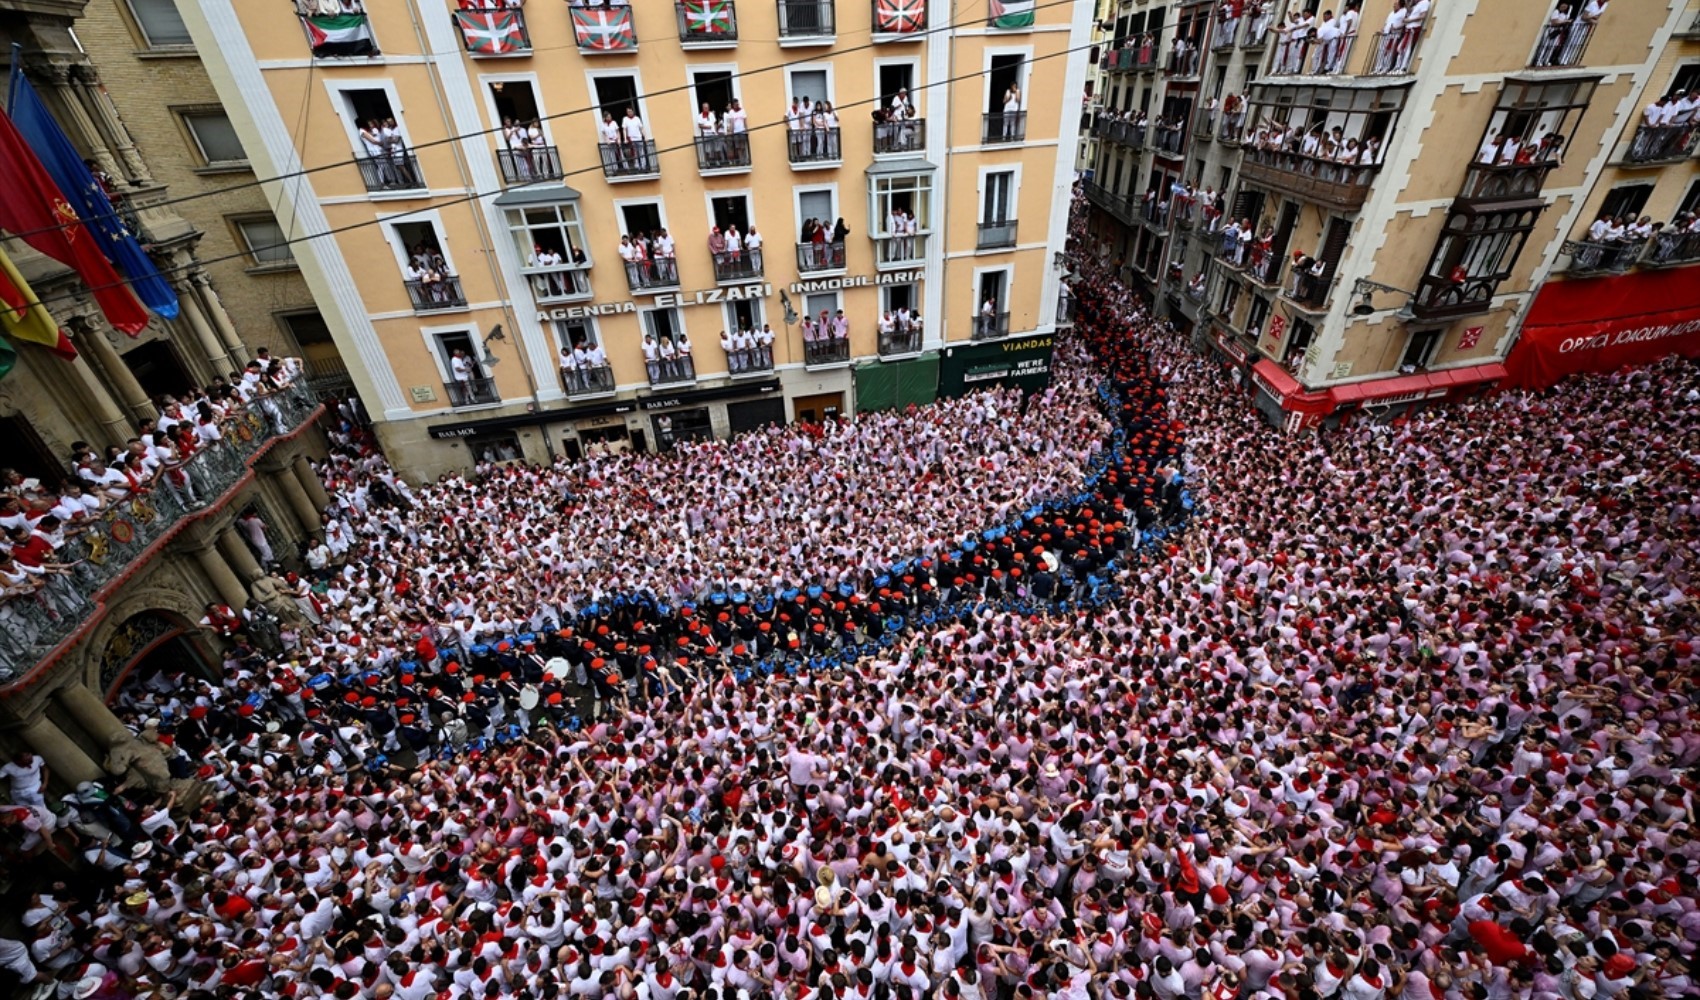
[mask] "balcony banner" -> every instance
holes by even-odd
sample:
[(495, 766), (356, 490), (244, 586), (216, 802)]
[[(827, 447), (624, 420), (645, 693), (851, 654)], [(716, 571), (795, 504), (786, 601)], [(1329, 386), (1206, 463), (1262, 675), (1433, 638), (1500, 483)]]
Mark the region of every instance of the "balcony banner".
[(1507, 361), (1509, 387), (1544, 389), (1571, 374), (1614, 371), (1618, 368), (1649, 363), (1672, 354), (1700, 358), (1700, 284), (1690, 267), (1654, 272), (1641, 272), (1612, 277), (1546, 283), (1524, 323), (1519, 341)]
[(623, 7), (595, 9), (575, 7), (569, 10), (578, 46), (582, 49), (601, 51), (620, 51), (635, 50), (638, 44), (633, 25), (631, 7)]

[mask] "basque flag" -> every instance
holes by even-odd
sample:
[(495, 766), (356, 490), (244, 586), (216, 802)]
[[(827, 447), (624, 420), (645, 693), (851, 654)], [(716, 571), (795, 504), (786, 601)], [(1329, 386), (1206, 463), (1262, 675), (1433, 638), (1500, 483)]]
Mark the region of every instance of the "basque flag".
[(7, 111), (22, 138), (33, 148), (42, 166), (88, 230), (100, 252), (129, 277), (132, 291), (154, 312), (167, 320), (177, 317), (179, 310), (178, 298), (114, 210), (104, 190), (22, 73), (19, 46), (14, 44)]

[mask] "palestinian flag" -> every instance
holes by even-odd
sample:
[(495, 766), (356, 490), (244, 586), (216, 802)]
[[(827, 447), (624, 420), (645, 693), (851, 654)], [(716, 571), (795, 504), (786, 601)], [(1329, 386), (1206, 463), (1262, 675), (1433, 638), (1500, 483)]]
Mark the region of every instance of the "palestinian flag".
[(732, 0), (681, 0), (687, 35), (731, 36), (735, 31)]
[(635, 51), (638, 44), (632, 19), (631, 7), (601, 8), (583, 8), (575, 7), (569, 9), (578, 47), (582, 50), (597, 51)]
[(530, 51), (531, 47), (518, 13), (511, 10), (463, 10), (454, 12), (454, 17), (462, 33), (467, 52), (478, 55), (503, 55)]
[(305, 16), (303, 22), (314, 56), (371, 56), (379, 54), (366, 14), (344, 14), (332, 16)]
[(925, 0), (876, 0), (874, 29), (876, 33), (913, 33), (922, 30), (925, 24)]
[(990, 0), (991, 19), (993, 26), (1000, 28), (1023, 28), (1032, 27), (1035, 21), (1035, 0)]

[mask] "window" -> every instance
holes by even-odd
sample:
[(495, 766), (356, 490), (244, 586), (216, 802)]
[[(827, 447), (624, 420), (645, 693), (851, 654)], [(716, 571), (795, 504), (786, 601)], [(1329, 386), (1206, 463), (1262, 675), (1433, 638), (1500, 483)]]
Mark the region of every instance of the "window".
[(1016, 243), (1015, 197), (1016, 175), (1013, 170), (989, 172), (983, 176), (983, 193), (977, 246), (981, 249), (1012, 246)]
[(192, 38), (175, 5), (174, 0), (129, 0), (132, 12), (149, 48), (186, 47), (193, 45)]
[(457, 407), (494, 404), (500, 401), (493, 380), (481, 361), (482, 353), (471, 332), (464, 330), (449, 330), (424, 333), (436, 361), (451, 406)]
[(1628, 218), (1633, 219), (1638, 218), (1654, 190), (1654, 185), (1650, 183), (1624, 185), (1611, 189), (1607, 194), (1596, 217)]
[(808, 101), (811, 105), (831, 100), (828, 88), (828, 75), (825, 69), (809, 69), (805, 70), (792, 70), (789, 75), (789, 97)]
[(1696, 181), (1691, 186), (1678, 207), (1677, 214), (1692, 213), (1700, 213), (1700, 181)]
[(255, 267), (273, 267), (292, 266), (294, 262), (292, 250), (282, 229), (273, 218), (247, 218), (232, 220), (245, 250)]
[(247, 163), (247, 158), (235, 131), (226, 113), (221, 110), (201, 111), (183, 112), (180, 117), (188, 130), (203, 164), (207, 166), (226, 166)]
[(1283, 355), (1283, 363), (1292, 364), (1301, 361), (1315, 334), (1315, 326), (1309, 321), (1295, 316), (1291, 321), (1288, 339)]
[(909, 62), (879, 64), (877, 68), (880, 106), (888, 109), (900, 94), (905, 96), (909, 104), (920, 114), (923, 94), (914, 89), (915, 65)]
[(1455, 211), (1449, 216), (1411, 306), (1418, 317), (1428, 319), (1486, 311), (1500, 282), (1507, 278), (1544, 205), (1505, 211)]
[(1262, 297), (1252, 297), (1250, 305), (1246, 325), (1244, 329), (1245, 335), (1254, 341), (1260, 339), (1270, 312), (1270, 301)]
[(598, 342), (594, 325), (590, 318), (569, 320), (557, 320), (554, 324), (558, 345), (563, 348), (571, 348), (594, 345)]
[(799, 240), (804, 227), (812, 219), (831, 230), (838, 216), (836, 212), (834, 190), (829, 188), (796, 192)]
[(870, 231), (882, 236), (890, 235), (889, 227), (895, 210), (900, 209), (924, 232), (930, 230), (930, 209), (933, 178), (930, 174), (895, 176), (877, 176), (872, 179), (872, 202), (870, 208)]
[(737, 97), (733, 71), (731, 70), (693, 70), (690, 74), (692, 85), (691, 89), (693, 101), (691, 108), (693, 116), (703, 104), (707, 104), (717, 119), (726, 112)]
[(835, 315), (840, 306), (840, 297), (838, 292), (821, 292), (806, 294), (804, 316), (817, 319), (824, 313), (830, 317)]
[(724, 318), (727, 331), (746, 331), (755, 332), (760, 331), (765, 321), (760, 299), (742, 299), (725, 303)]
[(537, 266), (531, 262), (540, 250), (560, 256), (565, 264), (589, 265), (589, 252), (576, 202), (557, 203), (507, 211), (508, 225), (521, 259), (528, 262), (527, 266)]
[(598, 74), (593, 79), (597, 107), (602, 112), (612, 116), (616, 122), (622, 121), (628, 108), (639, 113), (639, 89), (637, 77), (627, 74)]
[(991, 143), (1020, 141), (1025, 137), (1025, 113), (1028, 98), (1024, 92), (1024, 56), (1020, 54), (995, 54), (990, 56), (987, 78), (986, 111), (983, 123), (982, 143)]
[(1511, 80), (1504, 85), (1479, 150), (1484, 149), (1491, 143), (1502, 147), (1506, 140), (1514, 139), (1520, 144), (1541, 144), (1544, 139), (1555, 157), (1561, 155), (1564, 147), (1588, 106), (1595, 87), (1595, 81), (1568, 80), (1551, 82)]
[(1432, 360), (1441, 339), (1443, 331), (1438, 328), (1412, 331), (1400, 363), (1400, 370), (1408, 372), (1426, 368)]

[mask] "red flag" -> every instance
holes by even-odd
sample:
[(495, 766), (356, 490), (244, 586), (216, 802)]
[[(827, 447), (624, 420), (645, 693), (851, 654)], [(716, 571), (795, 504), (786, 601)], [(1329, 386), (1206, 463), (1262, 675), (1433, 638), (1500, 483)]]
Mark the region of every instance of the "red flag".
[(113, 327), (134, 337), (148, 325), (148, 313), (101, 252), (95, 240), (8, 117), (0, 113), (0, 226), (38, 251), (73, 268), (78, 273)]

